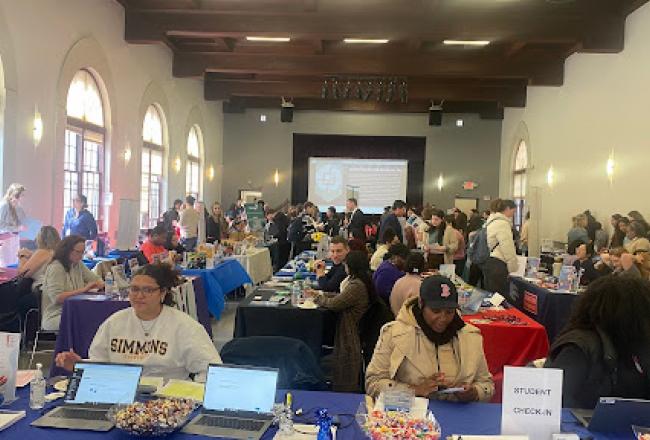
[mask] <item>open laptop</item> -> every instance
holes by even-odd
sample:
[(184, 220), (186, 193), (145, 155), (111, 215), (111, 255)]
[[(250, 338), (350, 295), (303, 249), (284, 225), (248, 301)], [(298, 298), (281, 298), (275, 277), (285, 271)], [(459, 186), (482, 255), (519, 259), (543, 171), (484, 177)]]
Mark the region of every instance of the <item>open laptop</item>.
[(574, 415), (589, 431), (593, 432), (617, 434), (632, 434), (632, 425), (645, 426), (650, 426), (650, 400), (630, 399), (607, 397), (601, 397), (594, 411), (588, 410), (572, 410)]
[(85, 362), (79, 362), (75, 364), (73, 373), (69, 380), (63, 404), (31, 423), (32, 426), (99, 431), (109, 431), (114, 425), (105, 417), (108, 411), (114, 404), (129, 404), (133, 403), (142, 371), (142, 366), (137, 365)]
[(274, 404), (279, 370), (264, 368), (232, 365), (212, 364), (208, 368), (207, 378), (205, 386), (203, 409), (182, 431), (186, 433), (195, 434), (211, 437), (220, 437), (249, 440), (258, 440), (270, 425), (273, 419), (272, 409)]

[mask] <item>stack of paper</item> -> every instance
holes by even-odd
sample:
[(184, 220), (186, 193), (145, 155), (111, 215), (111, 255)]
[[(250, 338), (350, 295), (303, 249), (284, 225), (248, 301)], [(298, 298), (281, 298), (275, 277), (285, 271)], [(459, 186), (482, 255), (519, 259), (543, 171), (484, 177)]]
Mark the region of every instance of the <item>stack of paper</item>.
[(159, 389), (156, 395), (161, 397), (178, 398), (192, 399), (199, 402), (203, 402), (204, 390), (204, 384), (190, 381), (172, 379), (161, 389)]
[(15, 423), (19, 420), (25, 417), (26, 413), (25, 411), (12, 411), (0, 410), (0, 431), (4, 430)]

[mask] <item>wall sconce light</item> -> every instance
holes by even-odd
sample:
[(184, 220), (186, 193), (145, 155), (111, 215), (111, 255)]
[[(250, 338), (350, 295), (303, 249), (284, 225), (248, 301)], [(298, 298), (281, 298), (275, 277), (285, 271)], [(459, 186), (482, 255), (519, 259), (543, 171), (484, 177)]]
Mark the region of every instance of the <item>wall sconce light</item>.
[(125, 164), (128, 164), (130, 162), (132, 155), (132, 151), (129, 145), (127, 144), (123, 151), (123, 157)]
[(273, 180), (276, 188), (279, 184), (279, 171), (276, 167), (276, 169), (274, 173)]
[(442, 191), (444, 184), (443, 174), (441, 173), (438, 178), (437, 181), (437, 187), (439, 191)]
[(553, 187), (555, 178), (555, 174), (554, 169), (552, 166), (548, 169), (546, 177), (547, 184), (549, 187)]
[(612, 152), (609, 157), (606, 164), (606, 174), (611, 184), (613, 183), (613, 179), (615, 168), (615, 163), (614, 156), (613, 152)]
[(213, 166), (211, 164), (207, 171), (207, 177), (209, 181), (213, 181), (213, 180), (215, 176), (215, 170)]
[(36, 107), (35, 109), (33, 123), (33, 141), (35, 147), (39, 145), (42, 139), (44, 130), (43, 121), (40, 112), (39, 113)]
[(180, 156), (177, 155), (173, 162), (173, 167), (176, 173), (179, 173), (181, 169), (181, 161)]

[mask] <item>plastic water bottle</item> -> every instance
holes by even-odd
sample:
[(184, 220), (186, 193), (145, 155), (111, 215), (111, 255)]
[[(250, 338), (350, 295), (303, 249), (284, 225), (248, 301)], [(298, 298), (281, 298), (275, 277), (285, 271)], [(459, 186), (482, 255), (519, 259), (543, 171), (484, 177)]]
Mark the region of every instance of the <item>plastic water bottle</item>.
[(108, 297), (111, 298), (114, 296), (115, 290), (115, 285), (114, 281), (113, 276), (111, 273), (107, 273), (105, 277), (105, 292)]
[(43, 409), (45, 402), (45, 396), (46, 382), (43, 376), (42, 367), (41, 362), (36, 364), (37, 369), (33, 378), (30, 383), (30, 400), (29, 405), (31, 409)]
[(294, 281), (291, 292), (291, 302), (292, 306), (295, 306), (299, 305), (301, 296), (302, 294), (302, 290), (299, 281)]

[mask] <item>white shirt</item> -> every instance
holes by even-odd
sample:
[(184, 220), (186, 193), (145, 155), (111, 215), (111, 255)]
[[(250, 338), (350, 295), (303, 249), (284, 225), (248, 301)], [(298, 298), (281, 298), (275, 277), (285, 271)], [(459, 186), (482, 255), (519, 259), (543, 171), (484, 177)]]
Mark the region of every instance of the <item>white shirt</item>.
[(198, 231), (200, 219), (200, 214), (193, 208), (185, 208), (180, 214), (179, 223), (180, 229), (180, 233), (182, 238), (196, 238), (198, 235)]
[[(171, 307), (163, 306), (162, 313), (153, 321), (141, 321), (131, 307), (114, 313), (100, 326), (89, 349), (90, 361), (136, 364), (143, 366), (143, 376), (161, 376), (167, 379), (188, 379), (190, 373), (198, 374), (195, 380), (205, 381), (208, 363), (221, 363), (220, 357), (213, 343), (202, 325), (183, 312)], [(145, 336), (145, 328), (150, 336)]]

